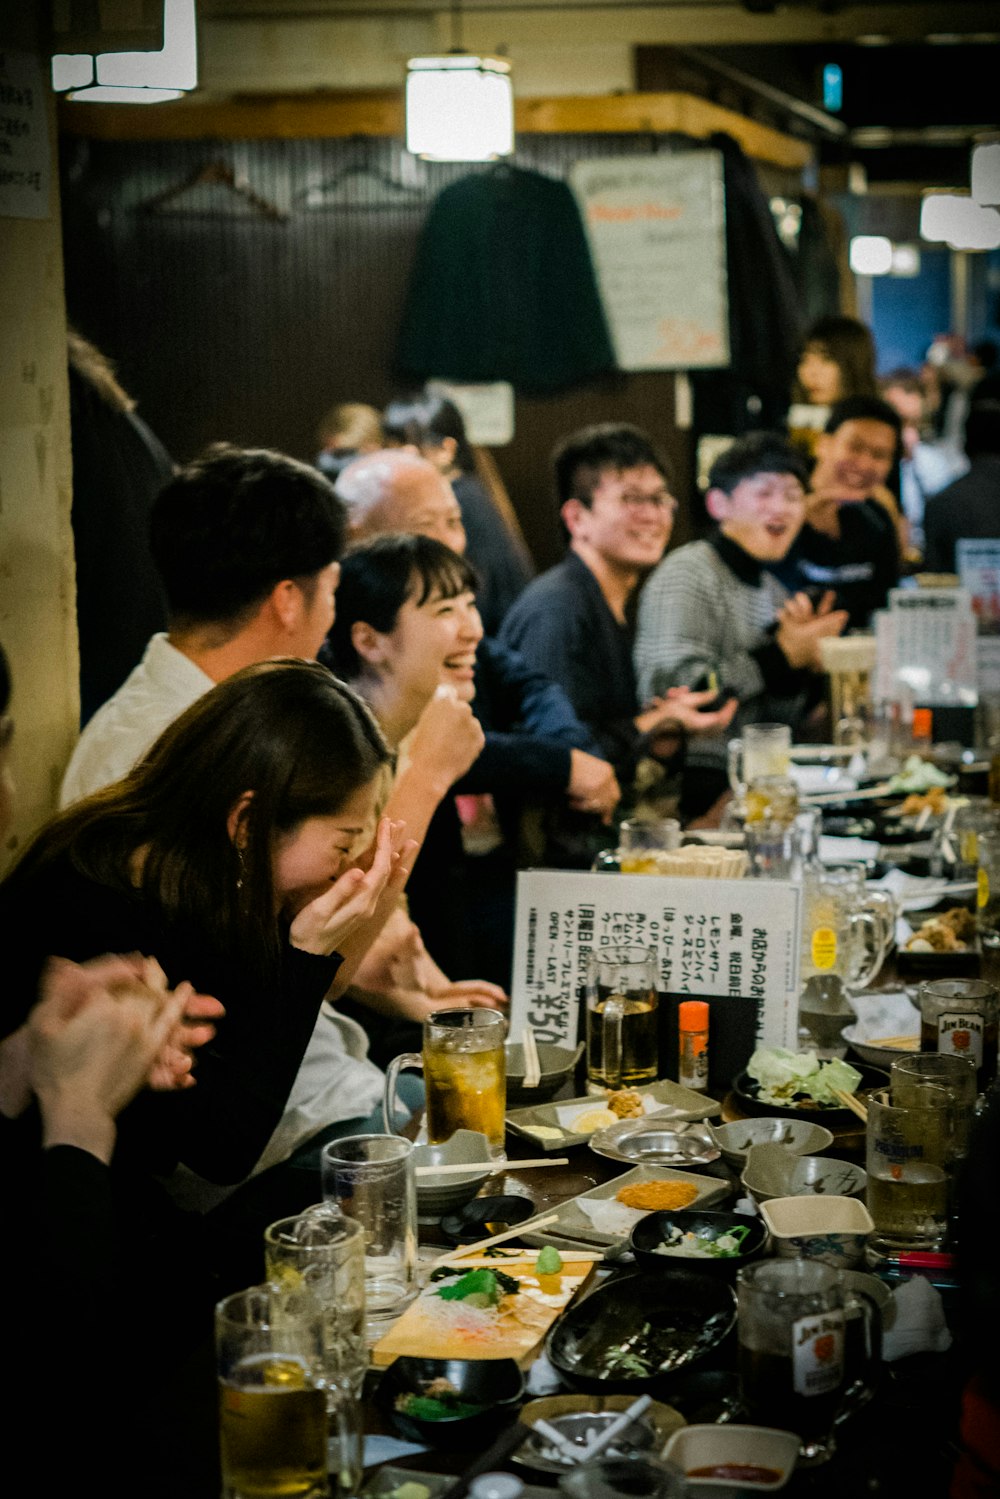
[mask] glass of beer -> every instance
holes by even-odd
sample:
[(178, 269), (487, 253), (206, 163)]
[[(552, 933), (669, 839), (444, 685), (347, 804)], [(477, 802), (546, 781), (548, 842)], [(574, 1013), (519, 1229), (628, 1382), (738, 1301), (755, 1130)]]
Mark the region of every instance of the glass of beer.
[(318, 1499), (329, 1494), (327, 1471), (327, 1409), (322, 1360), (323, 1344), (322, 1316), (319, 1305), (305, 1288), (297, 1291), (262, 1284), (237, 1293), (217, 1304), (215, 1316), (217, 1363), (220, 1397), (220, 1436), (224, 1499)]
[[(845, 1357), (846, 1310), (851, 1299), (838, 1270), (816, 1261), (801, 1259), (777, 1259), (742, 1268), (737, 1274), (740, 1398), (753, 1423), (794, 1431), (802, 1440), (799, 1462), (812, 1465), (828, 1460), (834, 1450), (833, 1427), (845, 1403), (849, 1378)], [(872, 1323), (873, 1303), (858, 1297), (859, 1312), (868, 1322), (867, 1348), (874, 1348)]]
[(658, 1074), (657, 979), (655, 950), (634, 945), (602, 948), (589, 956), (587, 979), (586, 1035), (588, 1090), (592, 1092), (640, 1086), (656, 1079)]
[(429, 1142), (444, 1143), (460, 1128), (481, 1132), (487, 1139), (492, 1157), (499, 1159), (504, 1154), (506, 1094), (505, 1018), (496, 1011), (484, 1008), (436, 1010), (423, 1021), (423, 1053), (406, 1053), (393, 1059), (386, 1074), (383, 1105), (384, 1128), (391, 1133), (397, 1074), (404, 1067), (422, 1068), (426, 1086), (426, 1121)]
[(764, 777), (787, 777), (790, 769), (791, 729), (789, 725), (780, 723), (758, 723), (745, 725), (741, 737), (729, 739), (727, 748), (728, 771), (731, 788), (738, 798), (745, 797), (748, 786)]
[(891, 1255), (903, 1250), (936, 1251), (944, 1244), (947, 1234), (951, 1181), (949, 1173), (956, 1156), (957, 1109), (945, 1088), (923, 1085), (921, 1104), (898, 1104), (888, 1091), (869, 1094), (866, 1134), (867, 1203), (876, 1228), (870, 1244), (877, 1250)]

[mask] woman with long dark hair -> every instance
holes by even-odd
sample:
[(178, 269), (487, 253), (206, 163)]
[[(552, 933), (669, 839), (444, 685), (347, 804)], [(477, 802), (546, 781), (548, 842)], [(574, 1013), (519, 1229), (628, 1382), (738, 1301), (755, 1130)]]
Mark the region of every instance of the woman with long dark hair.
[(383, 913), (394, 903), (414, 850), (401, 846), (402, 828), (382, 819), (368, 870), (353, 861), (373, 841), (376, 802), (391, 755), (373, 717), (359, 698), (316, 662), (270, 661), (238, 673), (206, 694), (171, 726), (125, 779), (63, 812), (44, 828), (0, 888), (8, 970), (0, 1026), (6, 1032), (20, 1024), (36, 998), (40, 973), (51, 955), (80, 960), (110, 952), (155, 954), (171, 984), (185, 979), (222, 1002), (227, 1016), (198, 1058), (198, 1087), (173, 1096), (142, 1095), (122, 1117), (118, 1152), (147, 1171), (168, 1172), (179, 1162), (213, 1182), (234, 1183), (248, 1176), (280, 1119), (325, 994), (346, 982)]

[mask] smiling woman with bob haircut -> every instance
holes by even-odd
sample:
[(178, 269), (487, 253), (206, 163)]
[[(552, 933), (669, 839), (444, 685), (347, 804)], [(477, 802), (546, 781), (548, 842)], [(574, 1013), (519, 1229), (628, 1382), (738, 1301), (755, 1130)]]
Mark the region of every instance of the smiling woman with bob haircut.
[(238, 1182), (250, 1172), (279, 1121), (326, 993), (340, 991), (387, 911), (395, 904), (415, 848), (402, 844), (402, 827), (382, 818), (367, 871), (352, 863), (375, 833), (376, 802), (391, 756), (366, 704), (319, 664), (280, 659), (248, 668), (216, 686), (170, 726), (127, 777), (57, 816), (42, 831), (0, 888), (8, 966), (2, 1030), (20, 1024), (37, 994), (39, 972), (50, 955), (80, 960), (108, 952), (155, 954), (172, 984), (184, 977), (226, 1006), (216, 1039), (199, 1054), (196, 1087), (179, 1096), (143, 1096), (123, 1115), (120, 1141), (147, 1172), (166, 1173), (179, 1162), (215, 1183)]

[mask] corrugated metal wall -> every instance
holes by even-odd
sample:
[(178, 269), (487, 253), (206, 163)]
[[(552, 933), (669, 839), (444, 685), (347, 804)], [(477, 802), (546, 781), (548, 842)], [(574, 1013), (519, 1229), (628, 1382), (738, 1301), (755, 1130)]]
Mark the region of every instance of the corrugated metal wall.
[[(63, 144), (63, 197), (68, 308), (71, 320), (118, 362), (122, 382), (140, 401), (140, 410), (179, 461), (214, 439), (272, 446), (310, 459), (317, 419), (334, 402), (354, 399), (382, 405), (396, 387), (389, 364), (414, 246), (430, 201), (442, 187), (471, 171), (489, 168), (413, 161), (396, 142), (377, 139), (225, 142), (100, 142), (73, 138)], [(548, 456), (557, 437), (588, 421), (626, 419), (645, 427), (664, 444), (677, 470), (681, 495), (689, 488), (687, 439), (673, 430), (673, 377), (655, 373), (613, 377), (558, 397), (517, 400), (515, 441), (496, 455), (539, 565), (548, 565), (562, 551), (548, 486)], [(517, 163), (560, 178), (583, 157), (648, 153), (656, 143), (646, 136), (523, 136)], [(147, 206), (215, 161), (222, 161), (282, 218), (220, 184), (204, 185)], [(674, 541), (689, 532), (682, 511)]]

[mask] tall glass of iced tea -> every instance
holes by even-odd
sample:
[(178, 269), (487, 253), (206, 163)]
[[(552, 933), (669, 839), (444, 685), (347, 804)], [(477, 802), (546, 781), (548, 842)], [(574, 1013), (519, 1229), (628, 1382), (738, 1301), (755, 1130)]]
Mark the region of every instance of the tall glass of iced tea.
[(426, 1086), (426, 1117), (429, 1142), (443, 1143), (462, 1127), (485, 1134), (494, 1158), (504, 1154), (506, 1092), (505, 1051), (506, 1021), (498, 1012), (483, 1008), (436, 1010), (423, 1021), (423, 1053), (407, 1053), (393, 1059), (387, 1073), (384, 1097), (384, 1125), (387, 1132), (393, 1132), (393, 1110), (398, 1072), (404, 1067), (423, 1068)]

